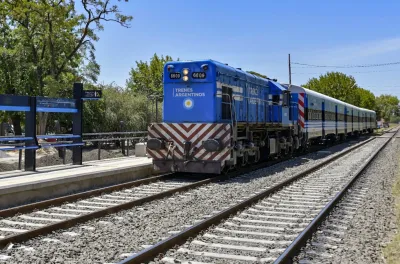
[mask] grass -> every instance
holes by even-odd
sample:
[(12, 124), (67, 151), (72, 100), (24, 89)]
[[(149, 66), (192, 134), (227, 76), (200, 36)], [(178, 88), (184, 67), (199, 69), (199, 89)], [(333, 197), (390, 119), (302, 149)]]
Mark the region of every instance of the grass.
[[(398, 231), (397, 233), (393, 239), (390, 244), (388, 244), (383, 253), (386, 260), (386, 263), (391, 264), (400, 264), (400, 167), (399, 165), (399, 170), (397, 174), (397, 178), (394, 186), (393, 187), (393, 194), (395, 197), (395, 203), (397, 215), (397, 221)], [(400, 159), (399, 162), (400, 164)]]
[(374, 130), (374, 133), (379, 135), (383, 133), (383, 131), (397, 126), (399, 125), (396, 123), (389, 123), (389, 128), (382, 128)]

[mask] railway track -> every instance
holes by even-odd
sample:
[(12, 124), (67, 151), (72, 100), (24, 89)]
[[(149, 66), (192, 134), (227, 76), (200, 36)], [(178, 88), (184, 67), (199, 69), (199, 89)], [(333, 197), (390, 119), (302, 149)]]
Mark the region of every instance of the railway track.
[[(154, 261), (164, 263), (273, 263), (290, 263), (299, 250), (312, 235), (317, 227), (352, 184), (376, 156), (396, 134), (395, 132), (390, 138), (381, 138), (364, 142), (353, 147), (347, 151), (336, 155), (316, 166), (266, 190), (261, 191), (245, 200), (209, 217), (201, 222), (191, 226), (173, 236), (166, 239), (131, 256), (120, 263), (140, 263)], [(335, 240), (334, 236), (327, 235), (323, 238)]]
[(217, 177), (198, 180), (190, 180), (176, 177), (176, 175), (170, 174), (162, 175), (136, 181), (90, 191), (12, 208), (0, 211), (0, 247), (3, 248), (12, 243), (17, 243), (25, 241), (38, 236), (47, 234), (57, 230), (67, 228), (86, 221), (97, 218), (149, 202), (167, 197), (179, 192), (183, 192), (216, 181), (225, 180), (230, 177), (234, 177), (270, 165), (281, 162), (287, 159), (254, 165), (230, 174)]
[(201, 180), (195, 180), (193, 176), (185, 178), (182, 174), (178, 177), (173, 173), (161, 175), (89, 191), (65, 196), (57, 198), (11, 208), (0, 211), (0, 248), (4, 248), (11, 243), (19, 243), (41, 235), (48, 234), (56, 230), (65, 228), (113, 213), (127, 209), (170, 196), (176, 193), (182, 192), (205, 185), (209, 183), (227, 179), (287, 160), (287, 159), (272, 161), (262, 163), (230, 173), (229, 175), (222, 175), (217, 177), (207, 178), (203, 176), (197, 176), (196, 178)]
[(4, 247), (11, 243), (21, 242), (37, 236), (46, 234), (59, 229), (66, 228), (85, 221), (130, 208), (154, 200), (159, 199), (209, 183), (213, 180), (209, 178), (199, 180), (177, 177), (171, 174), (162, 175), (108, 187), (39, 202), (11, 208), (0, 211), (0, 247)]

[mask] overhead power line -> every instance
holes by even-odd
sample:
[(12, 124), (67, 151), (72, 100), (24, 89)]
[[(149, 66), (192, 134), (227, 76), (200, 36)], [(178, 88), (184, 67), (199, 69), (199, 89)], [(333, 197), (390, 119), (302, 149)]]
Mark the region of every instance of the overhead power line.
[(309, 67), (316, 68), (360, 68), (377, 67), (395, 65), (400, 65), (400, 62), (381, 63), (377, 64), (373, 64), (357, 65), (320, 65), (308, 64), (304, 63), (293, 62), (290, 64), (305, 66), (307, 67), (300, 67), (303, 68), (311, 68)]
[[(350, 74), (367, 73), (374, 73), (391, 72), (399, 72), (400, 70), (400, 69), (398, 70), (391, 70), (375, 71), (366, 71), (350, 72), (345, 72), (343, 73)], [(314, 74), (324, 74), (327, 72), (292, 72), (292, 74), (304, 75), (307, 74), (313, 75)]]

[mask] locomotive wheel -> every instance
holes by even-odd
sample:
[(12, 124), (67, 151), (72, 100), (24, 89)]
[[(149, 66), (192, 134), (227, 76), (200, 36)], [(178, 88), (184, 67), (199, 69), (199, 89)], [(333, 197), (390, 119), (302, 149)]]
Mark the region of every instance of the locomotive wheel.
[(308, 140), (307, 140), (303, 147), (303, 153), (305, 153), (309, 152), (310, 146), (311, 146), (311, 142)]
[(242, 161), (242, 165), (243, 167), (247, 165), (248, 163), (248, 153), (246, 150), (243, 154)]
[(237, 165), (241, 167), (245, 167), (247, 164), (248, 160), (248, 156), (246, 152), (244, 152), (242, 157), (239, 157), (237, 161)]
[(261, 155), (260, 154), (260, 150), (257, 150), (256, 152), (255, 161), (256, 163), (260, 161)]

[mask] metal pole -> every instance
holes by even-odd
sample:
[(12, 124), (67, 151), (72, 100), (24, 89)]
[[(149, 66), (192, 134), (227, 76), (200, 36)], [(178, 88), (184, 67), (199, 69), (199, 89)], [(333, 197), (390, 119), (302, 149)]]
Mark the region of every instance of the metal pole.
[(22, 163), (21, 165), (22, 161), (22, 149), (20, 149), (19, 152), (19, 157), (18, 170), (21, 170), (22, 168)]
[[(28, 147), (34, 146), (38, 146), (38, 144), (36, 136), (36, 97), (31, 97), (29, 98), (30, 102), (30, 111), (25, 113), (25, 136), (30, 138), (31, 136), (32, 140), (27, 140), (24, 144)], [(25, 170), (28, 171), (35, 171), (36, 169), (36, 149), (25, 149)]]
[(156, 102), (155, 104), (156, 106), (156, 123), (158, 123), (158, 97), (155, 98)]
[[(73, 96), (76, 101), (77, 113), (74, 113), (73, 118), (73, 126), (72, 130), (74, 135), (76, 135), (80, 136), (79, 138), (75, 138), (73, 139), (73, 143), (82, 143), (82, 133), (83, 127), (82, 116), (83, 118), (82, 111), (83, 111), (82, 102), (83, 84), (81, 83), (74, 83), (73, 90)], [(72, 159), (73, 161), (73, 165), (82, 165), (82, 146), (74, 146), (73, 149)]]
[(101, 158), (101, 148), (102, 142), (98, 142), (98, 160), (102, 159)]
[(63, 147), (62, 150), (63, 155), (62, 153), (63, 156), (63, 163), (65, 166), (66, 162), (66, 147)]
[(291, 78), (291, 57), (289, 53), (288, 56), (288, 61), (289, 75), (289, 88), (290, 88), (292, 83)]
[[(125, 135), (121, 135), (121, 142), (122, 154), (125, 155)], [(122, 121), (120, 121), (120, 132), (124, 132), (124, 122)]]
[(129, 140), (127, 140), (127, 155), (129, 158)]

